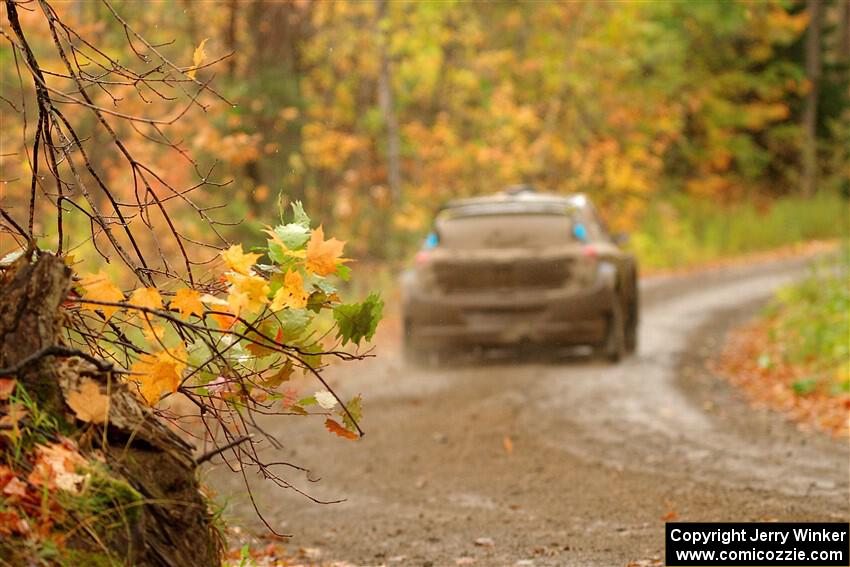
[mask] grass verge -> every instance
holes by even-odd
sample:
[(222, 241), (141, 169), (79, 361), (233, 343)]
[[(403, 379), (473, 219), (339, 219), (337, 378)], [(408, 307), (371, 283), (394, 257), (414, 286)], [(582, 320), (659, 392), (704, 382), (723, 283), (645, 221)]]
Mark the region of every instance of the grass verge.
[(638, 257), (641, 267), (651, 270), (686, 267), (711, 263), (717, 259), (774, 249), (811, 240), (835, 240), (848, 235), (848, 200), (837, 193), (822, 192), (810, 199), (797, 196), (784, 197), (762, 204), (756, 201), (745, 202), (732, 207), (680, 195), (652, 206), (637, 231), (632, 235), (630, 247)]
[(850, 286), (848, 282), (848, 267), (846, 263), (838, 269), (821, 265), (804, 281), (781, 289), (756, 320), (730, 334), (716, 367), (720, 374), (741, 387), (755, 404), (783, 412), (803, 426), (828, 431), (841, 437), (850, 434), (848, 415), (850, 411)]

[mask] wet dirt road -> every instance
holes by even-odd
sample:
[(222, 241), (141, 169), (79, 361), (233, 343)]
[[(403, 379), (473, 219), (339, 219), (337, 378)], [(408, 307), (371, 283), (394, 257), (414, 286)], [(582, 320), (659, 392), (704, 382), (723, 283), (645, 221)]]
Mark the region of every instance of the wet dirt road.
[[(843, 520), (850, 518), (850, 445), (818, 433), (804, 433), (774, 414), (751, 410), (735, 391), (705, 370), (705, 358), (713, 356), (727, 328), (750, 317), (774, 288), (806, 273), (806, 261), (797, 259), (694, 275), (642, 280), (642, 315), (639, 352), (618, 365), (580, 359), (554, 363), (465, 362), (438, 369), (407, 368), (392, 347), (381, 347), (377, 359), (336, 371), (334, 382), (346, 396), (363, 392), (367, 436), (354, 444), (327, 434), (318, 418), (277, 418), (264, 424), (287, 445), (280, 458), (309, 467), (322, 482), (310, 483), (304, 476), (288, 475), (292, 482), (321, 499), (347, 498), (341, 504), (319, 505), (269, 484), (253, 483), (265, 517), (279, 530), (294, 534), (292, 545), (321, 549), (321, 560), (343, 560), (362, 565), (452, 565), (472, 562), (476, 565), (625, 565), (632, 561), (648, 564), (663, 554), (664, 517), (686, 521)], [(238, 475), (224, 475), (220, 468), (210, 471), (215, 486), (227, 496), (242, 526), (258, 526)]]

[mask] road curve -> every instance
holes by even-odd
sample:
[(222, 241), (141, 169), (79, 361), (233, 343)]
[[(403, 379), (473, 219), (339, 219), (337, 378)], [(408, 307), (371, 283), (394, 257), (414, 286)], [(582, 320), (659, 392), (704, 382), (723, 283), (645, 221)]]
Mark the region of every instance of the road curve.
[[(294, 534), (293, 546), (319, 548), (323, 560), (344, 560), (360, 565), (455, 565), (462, 557), (481, 565), (623, 565), (661, 558), (665, 517), (687, 521), (846, 520), (850, 515), (850, 445), (818, 433), (802, 433), (775, 414), (753, 411), (730, 386), (712, 376), (704, 366), (731, 325), (745, 320), (776, 287), (806, 274), (806, 259), (793, 259), (675, 277), (642, 280), (642, 313), (639, 352), (618, 365), (579, 359), (554, 363), (466, 362), (442, 369), (408, 369), (390, 349), (379, 350), (377, 359), (338, 370), (333, 380), (345, 394), (364, 393), (367, 437), (353, 444), (328, 435), (318, 420), (277, 418), (264, 424), (286, 445), (281, 458), (310, 468), (314, 483), (302, 476), (288, 475), (292, 482), (318, 499), (348, 499), (341, 504), (319, 505), (260, 481), (252, 483), (264, 514), (277, 530)], [(214, 485), (230, 500), (236, 523), (258, 528), (239, 476), (214, 467), (209, 473)]]

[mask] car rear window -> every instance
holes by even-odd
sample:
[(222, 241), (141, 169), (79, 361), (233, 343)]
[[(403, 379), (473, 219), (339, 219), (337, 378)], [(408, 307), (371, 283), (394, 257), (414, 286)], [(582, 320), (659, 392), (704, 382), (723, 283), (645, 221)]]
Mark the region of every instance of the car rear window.
[(573, 223), (569, 216), (562, 214), (532, 214), (496, 214), (477, 216), (467, 216), (438, 219), (437, 224), (441, 247), (453, 249), (513, 248), (537, 248), (564, 244), (575, 240), (572, 235)]

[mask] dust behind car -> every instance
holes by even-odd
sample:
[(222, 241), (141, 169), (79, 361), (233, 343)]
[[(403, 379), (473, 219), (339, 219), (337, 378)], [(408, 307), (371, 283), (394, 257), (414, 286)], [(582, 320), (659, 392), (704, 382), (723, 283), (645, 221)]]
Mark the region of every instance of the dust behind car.
[(566, 347), (589, 346), (595, 354), (615, 362), (636, 349), (638, 317), (637, 268), (634, 256), (622, 250), (601, 221), (596, 209), (585, 194), (557, 195), (538, 192), (526, 185), (493, 195), (448, 202), (435, 216), (433, 227), (416, 256), (413, 267), (403, 273), (401, 281), (405, 355), (413, 361), (433, 361), (451, 354), (490, 348), (541, 346), (558, 353)]

